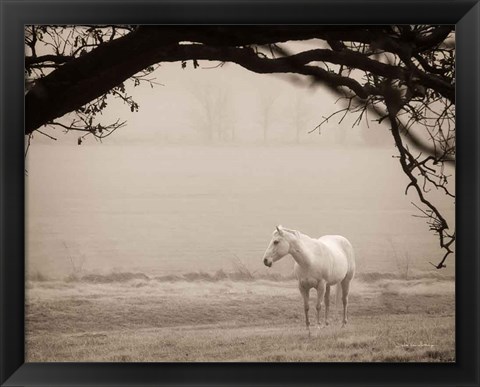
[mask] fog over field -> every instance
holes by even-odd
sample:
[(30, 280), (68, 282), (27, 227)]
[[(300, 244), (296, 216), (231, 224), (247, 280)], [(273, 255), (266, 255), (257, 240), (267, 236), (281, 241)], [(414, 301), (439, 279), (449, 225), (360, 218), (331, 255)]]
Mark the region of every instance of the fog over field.
[[(56, 133), (57, 142), (36, 134), (28, 151), (26, 185), (27, 347), (27, 357), (32, 361), (293, 360), (318, 361), (454, 361), (454, 256), (448, 257), (447, 268), (439, 271), (428, 262), (437, 263), (443, 254), (436, 238), (411, 202), (418, 202), (412, 191), (405, 196), (408, 180), (401, 170), (387, 127), (375, 124), (352, 127), (352, 119), (330, 120), (321, 130), (308, 134), (324, 116), (336, 110), (334, 98), (318, 89), (296, 87), (282, 79), (248, 74), (233, 66), (214, 70), (178, 70), (179, 65), (166, 65), (157, 70), (158, 82), (165, 85), (133, 92), (141, 107), (134, 115), (118, 104), (111, 114), (128, 118), (128, 125), (100, 143), (87, 137), (79, 147), (76, 134)], [(352, 283), (351, 326), (342, 332), (337, 324), (319, 333), (312, 343), (304, 340), (303, 304), (292, 276), (293, 258), (286, 257), (269, 269), (262, 262), (263, 254), (278, 223), (316, 238), (326, 234), (341, 234), (350, 240), (356, 254), (358, 276)], [(455, 209), (452, 200), (433, 194), (435, 202), (453, 226)], [(255, 340), (277, 346), (263, 356)], [(233, 343), (245, 349), (240, 352), (214, 352)], [(336, 343), (330, 352), (320, 345), (319, 337)], [(385, 316), (386, 325), (373, 322), (376, 316)], [(344, 358), (334, 351), (350, 348)], [(170, 336), (180, 329), (186, 335)], [(396, 329), (399, 334), (393, 338), (388, 333)], [(146, 343), (157, 342), (155, 350)], [(407, 323), (414, 320), (418, 330)], [(102, 321), (112, 321), (109, 328)]]
[[(66, 276), (72, 268), (72, 259), (86, 271), (138, 271), (154, 275), (195, 271), (233, 270), (232, 263), (239, 259), (253, 271), (267, 271), (261, 260), (275, 226), (281, 224), (312, 236), (340, 234), (350, 239), (357, 253), (358, 271), (395, 271), (408, 260), (412, 269), (431, 270), (428, 261), (434, 261), (441, 253), (437, 239), (429, 231), (423, 219), (413, 217), (417, 212), (403, 192), (406, 181), (389, 149), (333, 149), (315, 146), (169, 146), (58, 146), (43, 145), (31, 147), (29, 174), (27, 178), (28, 200), (28, 268), (51, 277)], [(293, 264), (291, 259), (286, 259), (272, 270), (289, 273)]]

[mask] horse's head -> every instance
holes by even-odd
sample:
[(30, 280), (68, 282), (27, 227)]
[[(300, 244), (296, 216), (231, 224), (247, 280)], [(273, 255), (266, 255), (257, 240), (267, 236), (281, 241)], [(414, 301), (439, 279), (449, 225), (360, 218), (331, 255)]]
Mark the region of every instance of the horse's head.
[(279, 260), (289, 253), (290, 249), (290, 240), (294, 231), (284, 229), (280, 224), (273, 233), (272, 238), (263, 258), (263, 262), (266, 266), (271, 267), (273, 263)]

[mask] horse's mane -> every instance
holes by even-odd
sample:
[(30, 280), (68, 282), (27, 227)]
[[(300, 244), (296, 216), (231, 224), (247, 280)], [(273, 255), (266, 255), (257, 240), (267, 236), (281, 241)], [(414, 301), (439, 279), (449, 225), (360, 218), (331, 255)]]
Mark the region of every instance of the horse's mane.
[(288, 229), (284, 228), (282, 228), (282, 230), (294, 235), (298, 238), (305, 237), (312, 239), (309, 236), (297, 230)]

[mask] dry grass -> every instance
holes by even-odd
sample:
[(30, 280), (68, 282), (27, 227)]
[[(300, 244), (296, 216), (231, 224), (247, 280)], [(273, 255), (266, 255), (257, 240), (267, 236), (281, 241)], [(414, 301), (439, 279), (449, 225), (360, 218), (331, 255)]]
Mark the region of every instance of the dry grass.
[[(340, 328), (340, 310), (333, 310), (333, 320), (330, 326), (312, 330), (312, 337), (308, 337), (304, 328), (303, 307), (295, 281), (262, 279), (233, 280), (225, 272), (222, 278), (196, 276), (166, 279), (152, 279), (139, 275), (117, 275), (117, 282), (91, 277), (89, 281), (29, 281), (27, 286), (26, 327), (27, 361), (374, 361), (455, 361), (454, 282), (447, 278), (421, 278), (412, 275), (410, 280), (381, 276), (357, 279), (352, 290), (349, 327)], [(314, 311), (312, 302), (311, 315), (313, 321)]]

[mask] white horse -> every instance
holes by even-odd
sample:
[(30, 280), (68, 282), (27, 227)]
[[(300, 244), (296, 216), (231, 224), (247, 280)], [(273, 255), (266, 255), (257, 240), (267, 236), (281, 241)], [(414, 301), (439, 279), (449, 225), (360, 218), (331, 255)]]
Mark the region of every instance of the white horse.
[(266, 266), (271, 267), (273, 263), (289, 254), (295, 259), (294, 272), (299, 282), (299, 289), (303, 298), (307, 331), (310, 333), (310, 325), (308, 313), (309, 309), (309, 294), (311, 288), (315, 288), (317, 292), (317, 325), (320, 326), (320, 314), (323, 298), (325, 302), (325, 325), (329, 323), (328, 318), (330, 294), (330, 286), (341, 283), (343, 307), (343, 327), (347, 322), (347, 308), (350, 283), (355, 273), (355, 260), (352, 246), (346, 238), (336, 235), (328, 235), (315, 239), (294, 230), (289, 230), (277, 225), (270, 243), (263, 257), (263, 261)]

